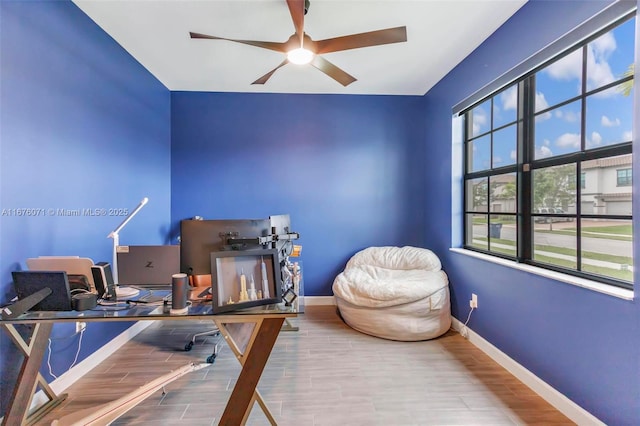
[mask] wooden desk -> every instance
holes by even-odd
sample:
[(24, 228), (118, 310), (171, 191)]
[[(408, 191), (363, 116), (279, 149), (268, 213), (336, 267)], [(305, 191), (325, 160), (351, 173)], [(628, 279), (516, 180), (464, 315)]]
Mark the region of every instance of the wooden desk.
[[(275, 305), (253, 308), (222, 315), (212, 315), (210, 304), (194, 304), (186, 315), (169, 315), (167, 307), (159, 306), (138, 305), (124, 311), (83, 311), (81, 318), (78, 312), (29, 312), (14, 320), (0, 321), (0, 325), (8, 332), (14, 343), (25, 355), (9, 406), (3, 420), (3, 425), (21, 425), (35, 422), (62, 401), (67, 395), (57, 396), (39, 373), (53, 324), (60, 322), (136, 321), (145, 320), (212, 320), (219, 329), (242, 366), (241, 372), (220, 420), (219, 425), (243, 425), (247, 420), (255, 401), (258, 403), (272, 425), (277, 424), (256, 387), (284, 322), (285, 318), (297, 316), (295, 308)], [(50, 401), (28, 417), (28, 411), (39, 383)], [(35, 324), (34, 330), (28, 343), (24, 341), (15, 328), (13, 324)]]

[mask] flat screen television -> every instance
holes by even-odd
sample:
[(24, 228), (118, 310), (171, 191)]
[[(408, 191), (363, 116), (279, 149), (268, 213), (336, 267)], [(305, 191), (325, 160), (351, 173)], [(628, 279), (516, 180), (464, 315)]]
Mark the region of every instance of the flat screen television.
[(281, 276), (279, 268), (278, 249), (263, 249), (261, 250), (231, 251), (220, 251), (210, 253), (213, 313), (222, 313), (244, 308), (277, 303), (281, 302)]

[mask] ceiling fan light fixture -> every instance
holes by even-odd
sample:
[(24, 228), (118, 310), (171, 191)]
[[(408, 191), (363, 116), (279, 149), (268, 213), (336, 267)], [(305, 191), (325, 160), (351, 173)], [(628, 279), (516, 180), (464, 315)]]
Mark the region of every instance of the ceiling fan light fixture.
[(310, 63), (313, 59), (314, 53), (306, 49), (302, 48), (298, 48), (292, 50), (287, 53), (287, 58), (292, 64), (302, 65)]

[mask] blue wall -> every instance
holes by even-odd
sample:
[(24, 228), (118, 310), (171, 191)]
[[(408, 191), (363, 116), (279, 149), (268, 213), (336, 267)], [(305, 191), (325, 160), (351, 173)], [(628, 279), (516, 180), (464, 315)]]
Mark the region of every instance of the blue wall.
[[(369, 245), (417, 245), (432, 248), (440, 257), (451, 279), (454, 316), (466, 318), (470, 293), (478, 293), (482, 304), (471, 320), (471, 328), (548, 383), (609, 424), (640, 424), (640, 348), (636, 343), (640, 318), (639, 305), (449, 252), (457, 228), (452, 228), (452, 176), (451, 107), (599, 10), (609, 2), (531, 1), (424, 97), (184, 93), (170, 92), (69, 1), (0, 2), (0, 208), (134, 208), (145, 195), (151, 201), (121, 234), (122, 244), (160, 244), (175, 241), (179, 220), (199, 215), (209, 218), (263, 218), (273, 214), (290, 213), (294, 230), (301, 233), (307, 295), (330, 295), (332, 279), (354, 252)], [(10, 272), (24, 267), (25, 258), (42, 255), (83, 255), (98, 260), (110, 260), (111, 241), (105, 236), (122, 220), (118, 217), (0, 217), (0, 304), (12, 296)], [(1, 405), (4, 410), (19, 358), (4, 333), (0, 333)], [(90, 324), (84, 341), (81, 359), (120, 332), (125, 324)], [(54, 371), (65, 372), (75, 353), (77, 338), (63, 342), (52, 358)], [(635, 253), (639, 253), (638, 200), (635, 196)], [(55, 328), (55, 336), (68, 336), (72, 325)]]
[[(425, 237), (426, 246), (436, 248), (451, 279), (453, 311), (457, 319), (466, 319), (471, 292), (479, 295), (480, 307), (472, 316), (470, 327), (484, 338), (555, 388), (608, 424), (640, 424), (640, 346), (637, 341), (639, 316), (638, 304), (533, 275), (456, 253), (447, 252), (452, 236), (458, 234), (456, 227), (461, 226), (462, 220), (457, 211), (452, 209), (452, 188), (448, 184), (453, 171), (450, 161), (458, 155), (452, 151), (451, 119), (453, 106), (603, 8), (609, 2), (531, 1), (433, 88), (426, 96), (427, 143), (431, 154), (427, 159), (425, 167), (427, 181), (442, 183), (429, 186), (437, 190), (433, 197), (443, 208), (428, 210)], [(640, 202), (636, 194), (634, 201), (635, 259), (640, 238), (637, 209)], [(455, 236), (454, 247), (462, 242)], [(459, 187), (454, 186), (453, 193), (459, 193)]]
[[(0, 7), (0, 209), (37, 208), (42, 209), (133, 208), (147, 195), (151, 201), (121, 233), (121, 244), (161, 244), (165, 242), (170, 220), (170, 92), (71, 2), (63, 1), (1, 2)], [(42, 255), (77, 255), (89, 257), (96, 261), (111, 261), (111, 242), (106, 235), (124, 219), (120, 216), (86, 217), (59, 217), (54, 216), (16, 217), (6, 211), (0, 218), (0, 303), (6, 303), (13, 295), (10, 271), (25, 268), (25, 259)], [(0, 332), (1, 404), (4, 411), (20, 358), (4, 333)], [(84, 336), (80, 360), (113, 338), (129, 325), (91, 323)], [(51, 360), (55, 374), (66, 372), (74, 357), (78, 342), (78, 336), (54, 342)], [(59, 325), (54, 328), (54, 337), (70, 336), (75, 331), (73, 325)]]
[(290, 213), (293, 230), (300, 233), (305, 273), (305, 294), (310, 295), (330, 295), (333, 279), (354, 252), (371, 245), (421, 245), (424, 226), (424, 203), (427, 193), (422, 172), (425, 155), (423, 105), (423, 97), (305, 95), (191, 93), (172, 93), (172, 220), (177, 228), (179, 220), (199, 215), (209, 219), (246, 218), (264, 218), (276, 214)]

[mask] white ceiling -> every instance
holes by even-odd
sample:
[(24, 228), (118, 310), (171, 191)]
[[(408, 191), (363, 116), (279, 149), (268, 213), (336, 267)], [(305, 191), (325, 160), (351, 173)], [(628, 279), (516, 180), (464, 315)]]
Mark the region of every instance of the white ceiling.
[(324, 58), (358, 79), (345, 88), (310, 65), (287, 65), (277, 71), (265, 85), (251, 85), (251, 83), (281, 63), (285, 55), (272, 51), (222, 40), (192, 40), (189, 35), (190, 31), (227, 38), (284, 42), (295, 32), (286, 0), (73, 0), (79, 7), (169, 89), (175, 91), (364, 94), (423, 95), (523, 5), (527, 0), (311, 0), (309, 11), (305, 18), (305, 32), (317, 40), (400, 26), (407, 26), (407, 42), (324, 54)]

